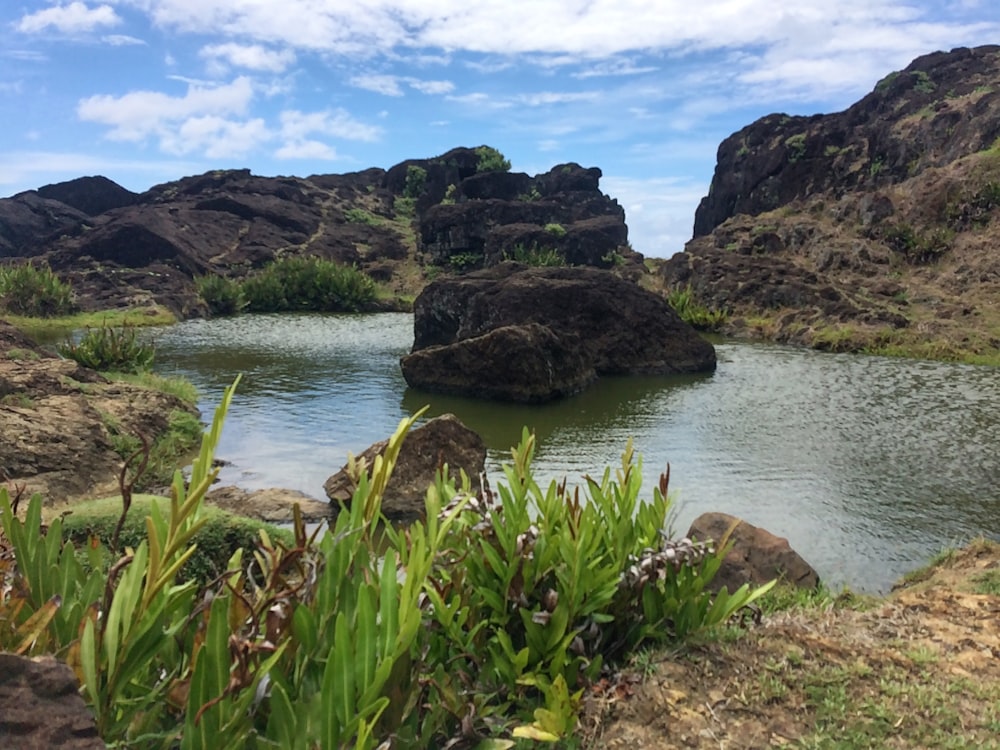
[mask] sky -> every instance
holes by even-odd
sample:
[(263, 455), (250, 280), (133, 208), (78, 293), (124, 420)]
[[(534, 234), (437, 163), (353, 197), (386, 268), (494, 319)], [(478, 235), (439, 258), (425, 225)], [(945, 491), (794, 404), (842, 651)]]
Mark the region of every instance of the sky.
[(134, 191), (213, 169), (248, 168), (263, 176), (341, 173), (393, 165), (407, 158), (430, 158), (458, 146), (490, 145), (507, 155), (514, 170), (536, 174), (568, 161), (602, 169), (601, 189), (623, 204), (633, 247), (647, 256), (670, 257), (691, 237), (695, 207), (709, 186), (720, 141), (766, 113), (809, 114), (842, 110), (871, 90), (878, 80), (924, 53), (1000, 42), (1000, 4), (995, 0), (441, 0), (1, 0), (0, 22), (0, 197), (81, 176), (101, 174)]

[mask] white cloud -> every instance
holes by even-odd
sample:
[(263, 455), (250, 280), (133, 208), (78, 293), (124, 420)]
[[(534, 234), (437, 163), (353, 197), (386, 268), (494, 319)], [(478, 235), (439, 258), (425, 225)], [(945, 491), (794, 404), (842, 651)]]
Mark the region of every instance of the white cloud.
[(233, 43), (211, 44), (201, 49), (199, 55), (207, 60), (211, 69), (221, 74), (226, 72), (232, 66), (257, 71), (279, 73), (284, 71), (296, 61), (296, 55), (291, 49), (273, 50), (257, 44), (249, 45)]
[(65, 5), (58, 5), (23, 16), (16, 26), (18, 31), (31, 34), (52, 30), (65, 34), (77, 34), (91, 32), (99, 27), (119, 25), (122, 21), (110, 5), (101, 5), (91, 9), (83, 2), (76, 1)]
[(136, 37), (122, 34), (113, 34), (109, 35), (101, 36), (101, 41), (112, 46), (135, 46), (146, 45), (145, 41)]
[(289, 139), (303, 139), (306, 135), (314, 133), (350, 140), (371, 142), (378, 140), (381, 134), (380, 128), (362, 123), (343, 110), (306, 113), (294, 110), (283, 111), (280, 116), (282, 136)]
[(107, 138), (120, 141), (141, 141), (153, 135), (166, 135), (175, 124), (193, 117), (232, 115), (245, 113), (253, 97), (253, 88), (249, 78), (239, 77), (229, 84), (215, 87), (189, 85), (186, 95), (178, 97), (151, 91), (136, 91), (117, 97), (109, 95), (95, 95), (81, 101), (76, 111), (81, 120), (103, 124), (112, 127)]
[(451, 81), (443, 80), (427, 80), (407, 79), (407, 83), (416, 90), (422, 93), (430, 95), (437, 95), (449, 93), (455, 89), (455, 85)]
[(400, 85), (401, 78), (399, 76), (375, 74), (363, 74), (351, 78), (349, 82), (352, 86), (388, 96), (403, 96), (403, 91)]
[(337, 156), (336, 150), (327, 144), (312, 140), (305, 140), (298, 142), (286, 144), (278, 149), (275, 153), (275, 157), (279, 159), (335, 160)]
[(538, 92), (536, 93), (519, 95), (516, 97), (519, 104), (532, 107), (579, 102), (590, 102), (597, 101), (600, 97), (599, 92)]
[(647, 179), (606, 176), (602, 178), (601, 187), (604, 192), (618, 200), (625, 210), (631, 245), (646, 256), (667, 258), (683, 250), (684, 244), (691, 238), (694, 212), (707, 187), (685, 179), (675, 178), (651, 178)]

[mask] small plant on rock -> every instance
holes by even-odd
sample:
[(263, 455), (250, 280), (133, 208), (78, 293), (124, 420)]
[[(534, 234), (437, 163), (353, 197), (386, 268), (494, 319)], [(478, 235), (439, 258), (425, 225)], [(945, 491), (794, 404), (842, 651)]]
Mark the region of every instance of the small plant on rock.
[(155, 354), (155, 347), (152, 343), (139, 339), (135, 328), (128, 325), (118, 328), (104, 325), (99, 328), (87, 330), (78, 343), (68, 340), (57, 347), (60, 354), (94, 370), (109, 372), (136, 373), (148, 371), (152, 366)]

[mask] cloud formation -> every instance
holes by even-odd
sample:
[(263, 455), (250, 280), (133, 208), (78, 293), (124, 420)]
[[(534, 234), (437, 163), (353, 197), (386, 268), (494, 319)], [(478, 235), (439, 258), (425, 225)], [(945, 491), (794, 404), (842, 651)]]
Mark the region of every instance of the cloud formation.
[(44, 32), (55, 31), (65, 34), (77, 34), (91, 32), (99, 28), (119, 25), (123, 21), (110, 5), (100, 5), (91, 9), (84, 2), (75, 1), (65, 5), (59, 5), (24, 15), (16, 25), (17, 30), (26, 34), (36, 34)]

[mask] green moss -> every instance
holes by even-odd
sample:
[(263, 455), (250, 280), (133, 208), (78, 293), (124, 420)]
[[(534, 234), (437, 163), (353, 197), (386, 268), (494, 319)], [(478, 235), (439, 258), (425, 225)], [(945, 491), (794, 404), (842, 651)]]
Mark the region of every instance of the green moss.
[[(208, 521), (194, 537), (195, 553), (182, 569), (181, 580), (194, 580), (203, 583), (211, 580), (224, 570), (229, 559), (236, 550), (241, 548), (250, 552), (256, 548), (262, 528), (273, 539), (291, 545), (291, 532), (260, 521), (239, 516), (211, 506), (205, 506), (204, 514)], [(107, 546), (110, 542), (122, 511), (121, 497), (109, 497), (75, 504), (63, 521), (63, 538), (73, 542), (78, 549), (86, 549), (86, 543), (91, 536), (96, 537)], [(151, 511), (151, 505), (156, 503), (165, 516), (169, 511), (169, 499), (152, 495), (135, 495), (119, 539), (120, 548), (135, 547), (147, 536), (145, 518)]]

